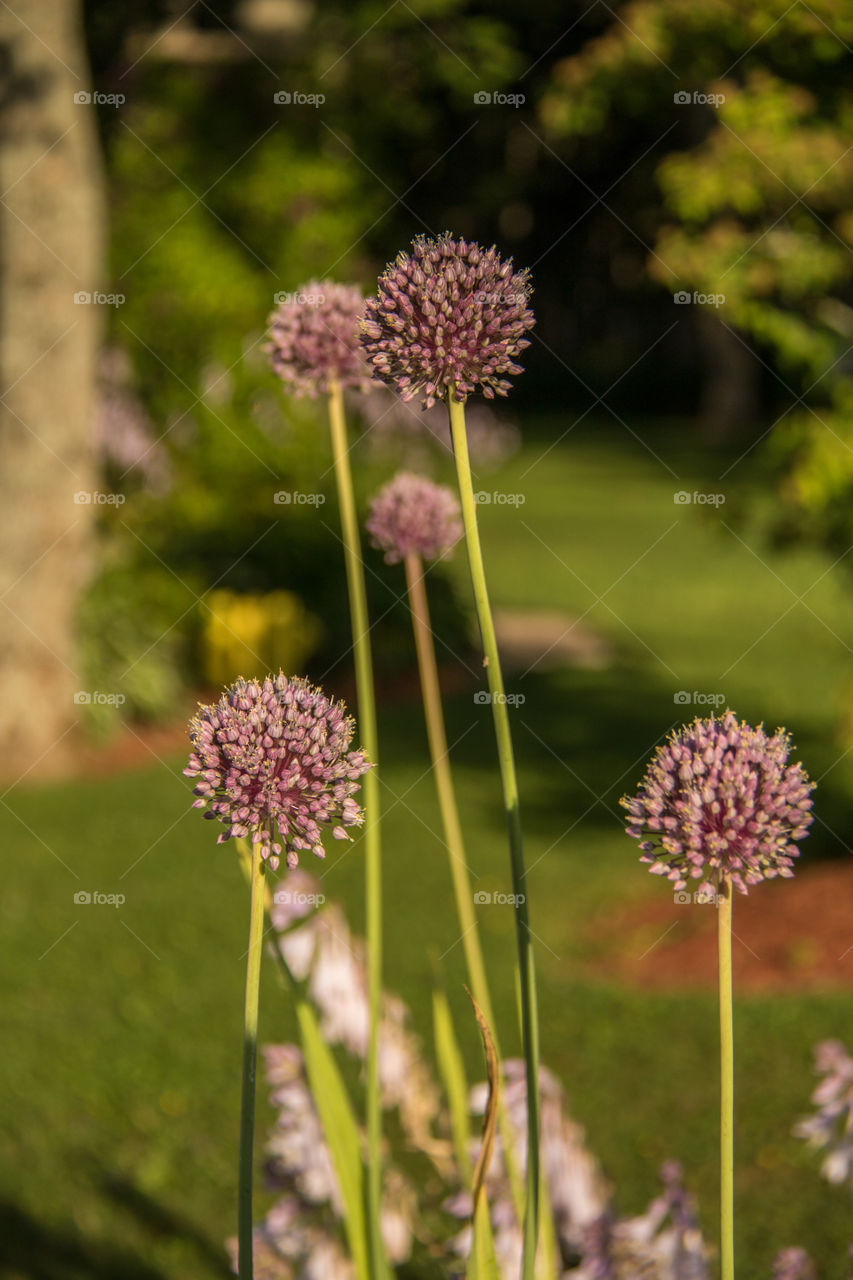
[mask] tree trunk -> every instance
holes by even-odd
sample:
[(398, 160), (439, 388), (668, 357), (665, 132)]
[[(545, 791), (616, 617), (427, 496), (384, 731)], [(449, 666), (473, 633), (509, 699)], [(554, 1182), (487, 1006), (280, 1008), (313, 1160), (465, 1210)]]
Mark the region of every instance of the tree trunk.
[(73, 619), (77, 597), (87, 569), (95, 474), (90, 439), (100, 306), (79, 300), (102, 285), (103, 200), (94, 104), (74, 99), (90, 95), (78, 7), (72, 0), (15, 0), (14, 7), (0, 6), (0, 510), (3, 516), (0, 564), (0, 771), (15, 779), (41, 760), (54, 763), (67, 756), (78, 711), (74, 695), (82, 689), (76, 670)]
[(699, 418), (700, 433), (709, 444), (725, 443), (755, 428), (759, 410), (760, 365), (745, 342), (706, 308), (702, 308), (697, 317), (704, 372)]

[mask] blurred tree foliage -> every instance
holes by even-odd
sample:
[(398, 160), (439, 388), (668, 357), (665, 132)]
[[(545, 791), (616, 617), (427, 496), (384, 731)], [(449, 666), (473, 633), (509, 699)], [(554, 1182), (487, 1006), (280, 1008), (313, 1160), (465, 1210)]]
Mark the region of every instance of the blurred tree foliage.
[(853, 297), (851, 293), (853, 230), (853, 101), (850, 78), (853, 9), (839, 0), (817, 0), (809, 5), (770, 0), (745, 5), (736, 0), (639, 0), (619, 6), (609, 27), (554, 67), (552, 88), (542, 101), (542, 114), (553, 137), (606, 136), (614, 118), (640, 120), (651, 145), (656, 182), (646, 203), (648, 276), (669, 288), (726, 297), (716, 314), (720, 323), (753, 351), (775, 381), (783, 410), (773, 415), (771, 449), (781, 471), (786, 510), (777, 530), (789, 536), (809, 536), (847, 550), (853, 533), (853, 430)]
[[(378, 244), (381, 260), (429, 224), (408, 208), (405, 192), (459, 135), (454, 99), (471, 101), (471, 62), (485, 81), (498, 87), (507, 83), (518, 57), (510, 51), (508, 33), (493, 19), (468, 17), (460, 0), (438, 0), (419, 9), (436, 33), (433, 37), (405, 6), (352, 5), (276, 6), (282, 21), (263, 36), (249, 24), (253, 5), (203, 5), (182, 20), (189, 42), (176, 46), (174, 29), (132, 67), (119, 70), (128, 102), (114, 120), (106, 119), (106, 144), (113, 189), (113, 272), (128, 297), (117, 323), (134, 352), (147, 403), (160, 418), (185, 412), (188, 387), (197, 392), (200, 371), (212, 361), (232, 365), (245, 334), (259, 339), (276, 292), (320, 275), (369, 282), (376, 274)], [(321, 105), (275, 102), (276, 93), (324, 96)], [(122, 59), (154, 39), (125, 32)], [(381, 19), (377, 39), (360, 38)]]
[[(321, 672), (348, 650), (347, 611), (323, 404), (296, 403), (285, 398), (263, 355), (264, 329), (276, 295), (315, 277), (371, 281), (379, 263), (430, 223), (406, 198), (425, 172), (440, 166), (443, 152), (470, 129), (453, 126), (462, 100), (470, 107), (481, 76), (496, 88), (506, 83), (518, 59), (500, 21), (468, 14), (459, 0), (420, 5), (420, 18), (405, 6), (276, 3), (113, 6), (91, 0), (86, 19), (97, 87), (126, 97), (123, 106), (100, 113), (111, 191), (113, 286), (126, 300), (112, 318), (112, 340), (132, 358), (135, 390), (154, 428), (150, 449), (135, 463), (111, 472), (129, 500), (117, 517), (102, 520), (104, 569), (81, 610), (82, 639), (90, 679), (124, 692), (131, 710), (150, 715), (173, 704), (174, 672), (197, 681), (208, 594), (216, 588), (251, 594), (287, 588), (298, 593), (323, 620), (325, 641), (313, 665)], [(407, 660), (399, 631), (409, 625), (392, 575), (378, 562), (371, 577), (375, 616), (389, 615), (376, 637), (385, 670)], [(435, 603), (454, 644), (464, 648), (464, 622), (445, 582)], [(362, 498), (385, 476), (365, 459), (358, 473)], [(134, 625), (108, 626), (102, 607), (112, 597)], [(281, 491), (319, 494), (319, 504), (275, 504)], [(144, 464), (156, 453), (169, 482), (152, 487)], [(151, 610), (151, 574), (163, 576), (165, 609)], [(361, 39), (382, 19), (381, 39)]]
[[(694, 411), (702, 377), (718, 410), (726, 394), (752, 413), (757, 389), (781, 419), (771, 438), (786, 479), (790, 531), (845, 539), (853, 463), (845, 419), (851, 388), (846, 351), (853, 325), (849, 279), (853, 153), (847, 153), (850, 107), (847, 79), (853, 12), (840, 0), (813, 3), (653, 0), (604, 6), (541, 0), (533, 6), (448, 0), (387, 5), (381, 0), (199, 0), (196, 4), (87, 0), (87, 32), (97, 88), (127, 100), (98, 114), (110, 181), (112, 287), (127, 299), (111, 316), (112, 340), (126, 351), (170, 483), (152, 487), (141, 463), (121, 466), (113, 481), (130, 499), (116, 519), (104, 516), (105, 564), (123, 564), (130, 586), (155, 570), (191, 585), (196, 601), (176, 627), (188, 672), (198, 670), (199, 598), (214, 587), (259, 594), (283, 588), (298, 593), (325, 624), (321, 667), (346, 650), (346, 615), (322, 406), (288, 402), (265, 365), (262, 334), (276, 293), (324, 275), (369, 285), (384, 262), (420, 232), (454, 231), (499, 245), (533, 270), (538, 325), (512, 405), (641, 412)], [(329, 494), (324, 507), (272, 507), (274, 491), (297, 488)], [(726, 294), (725, 306), (672, 308), (672, 291)], [(362, 498), (383, 476), (358, 455)], [(155, 644), (143, 661), (171, 668), (177, 659)], [(388, 657), (398, 650), (403, 614), (392, 614)], [(742, 439), (748, 448), (767, 424), (757, 411)], [(386, 607), (391, 581), (374, 584), (378, 614)], [(724, 94), (718, 109), (694, 94)]]

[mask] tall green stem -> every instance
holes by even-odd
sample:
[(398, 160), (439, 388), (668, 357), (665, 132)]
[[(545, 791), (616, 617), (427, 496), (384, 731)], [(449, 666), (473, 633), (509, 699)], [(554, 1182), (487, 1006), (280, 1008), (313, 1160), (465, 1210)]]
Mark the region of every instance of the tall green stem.
[(238, 1207), (238, 1267), (240, 1280), (253, 1280), (253, 1222), (252, 1199), (254, 1127), (258, 1019), (260, 970), (264, 927), (265, 866), (259, 841), (252, 848), (250, 924), (245, 993), (240, 1140)]
[(473, 995), (485, 1018), (497, 1047), (495, 1025), (473, 903), (473, 897), (465, 856), (464, 842), (451, 771), (436, 659), (421, 558), (416, 552), (405, 556), (405, 568), (411, 617), (416, 648), (431, 760), (447, 849), (451, 876), (462, 935), (461, 939)]
[(331, 436), (347, 576), (358, 706), (358, 719), (361, 744), (374, 767), (364, 777), (366, 892), (366, 929), (368, 960), (368, 994), (370, 1018), (367, 1058), (366, 1119), (368, 1153), (367, 1195), (372, 1267), (371, 1274), (378, 1280), (387, 1273), (380, 1224), (382, 1180), (381, 1157), (382, 1120), (379, 1086), (379, 1027), (381, 1008), (382, 960), (382, 899), (379, 780), (377, 775), (378, 744), (372, 659), (365, 582), (358, 523), (350, 465), (342, 390), (337, 383), (330, 384), (328, 400)]
[(723, 876), (718, 887), (718, 950), (721, 1063), (721, 1121), (720, 1125), (721, 1189), (721, 1280), (734, 1280), (734, 1207), (733, 1184), (734, 1154), (734, 1060), (732, 982), (732, 894), (730, 882)]
[(517, 942), (523, 1050), (526, 1070), (528, 1137), (522, 1280), (531, 1280), (534, 1274), (539, 1218), (539, 1090), (538, 1073), (539, 1045), (534, 960), (529, 923), (526, 880), (517, 782), (508, 713), (495, 631), (489, 602), (480, 542), (465, 423), (464, 403), (455, 400), (455, 389), (451, 386), (448, 391), (450, 422), (473, 590), (483, 646), (490, 693), (508, 830)]
[[(472, 993), (489, 1027), (497, 1056), (502, 1059), (473, 903), (473, 894), (466, 861), (464, 841), (451, 769), (435, 651), (421, 557), (416, 552), (405, 556), (405, 571), (431, 759), (461, 934), (461, 939)], [(499, 1100), (499, 1120), (503, 1141), (504, 1156), (519, 1220), (523, 1212), (523, 1190), (515, 1156), (515, 1141), (501, 1093)]]

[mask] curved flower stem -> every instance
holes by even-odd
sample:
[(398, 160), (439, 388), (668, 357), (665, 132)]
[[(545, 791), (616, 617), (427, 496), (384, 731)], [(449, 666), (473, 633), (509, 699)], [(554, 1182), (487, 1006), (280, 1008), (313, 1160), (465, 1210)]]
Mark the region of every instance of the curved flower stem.
[(480, 542), (466, 433), (464, 403), (455, 400), (455, 387), (448, 388), (447, 398), (473, 591), (482, 640), (496, 736), (508, 830), (517, 942), (522, 1034), (527, 1090), (528, 1147), (522, 1271), (522, 1280), (532, 1280), (535, 1265), (539, 1217), (539, 1044), (534, 961), (528, 915), (526, 878), (517, 782), (509, 721), (494, 625), (490, 608)]
[(733, 1197), (734, 1129), (733, 1113), (734, 1097), (734, 1062), (732, 984), (732, 886), (726, 877), (722, 877), (718, 887), (718, 950), (721, 1062), (721, 1117), (720, 1138), (721, 1174), (721, 1280), (734, 1280), (734, 1206)]
[[(501, 1055), (473, 902), (473, 897), (450, 762), (435, 651), (421, 556), (410, 552), (404, 559), (409, 603), (416, 649), (430, 752), (463, 946), (470, 984), (475, 1000), (487, 1022), (498, 1059)], [(519, 1220), (523, 1213), (523, 1190), (515, 1155), (515, 1141), (501, 1093), (499, 1099), (499, 1120), (503, 1142), (503, 1150)]]
[(265, 904), (266, 865), (261, 855), (261, 845), (258, 841), (252, 848), (251, 898), (245, 997), (241, 1106), (238, 1204), (238, 1273), (241, 1280), (253, 1280), (253, 1224), (252, 1201), (254, 1126), (259, 989)]
[(366, 892), (366, 929), (368, 964), (369, 1031), (366, 1080), (366, 1122), (368, 1153), (367, 1194), (372, 1266), (371, 1273), (377, 1280), (388, 1274), (380, 1228), (382, 1179), (381, 1158), (381, 1103), (379, 1087), (379, 1035), (382, 977), (382, 896), (379, 783), (377, 774), (378, 744), (372, 658), (363, 563), (348, 448), (343, 396), (340, 385), (332, 382), (328, 391), (329, 417), (347, 577), (357, 692), (358, 718), (362, 746), (373, 766), (364, 777)]

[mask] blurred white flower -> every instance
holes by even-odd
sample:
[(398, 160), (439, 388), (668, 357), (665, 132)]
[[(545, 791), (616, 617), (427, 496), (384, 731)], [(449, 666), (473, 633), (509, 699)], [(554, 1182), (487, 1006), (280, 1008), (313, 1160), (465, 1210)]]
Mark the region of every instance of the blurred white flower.
[(811, 1145), (826, 1152), (821, 1168), (823, 1176), (833, 1184), (848, 1183), (853, 1191), (853, 1061), (842, 1042), (828, 1039), (815, 1047), (815, 1069), (823, 1078), (812, 1093), (812, 1100), (818, 1109), (813, 1115), (799, 1122), (794, 1128), (795, 1135), (806, 1140)]

